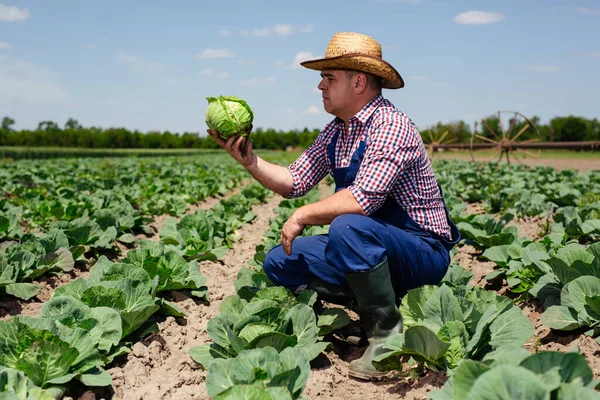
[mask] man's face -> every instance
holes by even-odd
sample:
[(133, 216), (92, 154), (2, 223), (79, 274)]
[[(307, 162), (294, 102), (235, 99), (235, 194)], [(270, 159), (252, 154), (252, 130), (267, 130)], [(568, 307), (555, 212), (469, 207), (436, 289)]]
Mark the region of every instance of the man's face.
[(322, 79), (317, 88), (322, 92), (323, 103), (325, 111), (331, 114), (339, 117), (344, 114), (345, 108), (351, 103), (353, 91), (352, 91), (354, 76), (343, 70), (323, 70), (321, 74)]

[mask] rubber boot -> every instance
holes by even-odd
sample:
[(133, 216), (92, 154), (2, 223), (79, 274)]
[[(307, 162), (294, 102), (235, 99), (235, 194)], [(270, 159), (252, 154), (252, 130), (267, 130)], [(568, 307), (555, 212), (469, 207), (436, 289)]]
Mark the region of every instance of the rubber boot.
[(364, 272), (350, 273), (345, 274), (351, 288), (356, 296), (358, 304), (358, 313), (364, 330), (367, 334), (369, 345), (362, 357), (350, 363), (349, 375), (360, 379), (371, 380), (383, 377), (388, 372), (380, 372), (373, 366), (372, 362), (375, 357), (387, 351), (384, 346), (388, 337), (397, 333), (401, 333), (403, 329), (402, 318), (399, 310), (396, 305), (396, 298), (391, 281), (387, 259), (372, 269)]
[(336, 304), (343, 305), (356, 300), (356, 298), (352, 290), (347, 289), (339, 287), (318, 279), (312, 282), (307, 285), (307, 289), (310, 289), (316, 292), (319, 298), (325, 301)]
[[(339, 287), (328, 283), (319, 279), (318, 279), (307, 285), (307, 289), (314, 290), (317, 294), (319, 299), (331, 303), (347, 306), (352, 309), (355, 308), (356, 298), (352, 290)], [(366, 344), (366, 336), (360, 327), (351, 323), (351, 324), (335, 332), (342, 336), (346, 341), (354, 345), (362, 345)]]

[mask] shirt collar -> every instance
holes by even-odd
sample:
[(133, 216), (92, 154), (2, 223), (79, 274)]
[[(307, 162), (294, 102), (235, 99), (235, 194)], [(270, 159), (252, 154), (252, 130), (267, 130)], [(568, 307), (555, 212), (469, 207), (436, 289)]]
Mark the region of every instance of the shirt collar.
[[(373, 113), (384, 100), (383, 95), (379, 94), (368, 103), (356, 114), (352, 118), (351, 116), (350, 122), (353, 119), (357, 119), (361, 124), (365, 124), (369, 119)], [(343, 120), (337, 117), (336, 116), (335, 120), (337, 124), (343, 124)]]

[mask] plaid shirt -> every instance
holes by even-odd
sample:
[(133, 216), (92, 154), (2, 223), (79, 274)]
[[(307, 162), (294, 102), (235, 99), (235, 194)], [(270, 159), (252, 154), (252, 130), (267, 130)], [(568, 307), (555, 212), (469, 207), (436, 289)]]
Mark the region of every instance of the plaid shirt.
[(347, 133), (343, 121), (337, 117), (327, 125), (307, 150), (294, 162), (288, 168), (293, 178), (293, 189), (288, 198), (303, 196), (328, 174), (332, 174), (332, 167), (327, 155), (327, 147), (338, 129), (340, 133), (335, 151), (335, 167), (347, 167), (353, 153), (358, 147), (361, 140), (365, 140), (366, 148), (363, 160), (355, 180), (348, 188), (364, 211), (368, 215), (381, 207), (389, 194), (401, 206), (416, 223), (426, 230), (434, 232), (448, 239), (451, 235), (445, 212), (445, 206), (428, 156), (419, 133), (413, 122), (403, 113), (395, 108), (391, 102), (378, 95), (353, 117), (349, 121), (349, 129)]

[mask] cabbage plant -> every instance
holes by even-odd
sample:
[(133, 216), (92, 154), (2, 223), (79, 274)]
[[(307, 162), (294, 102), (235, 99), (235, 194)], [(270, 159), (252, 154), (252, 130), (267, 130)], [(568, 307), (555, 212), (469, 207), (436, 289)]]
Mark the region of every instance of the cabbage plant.
[(245, 138), (250, 134), (254, 115), (248, 104), (243, 100), (234, 96), (219, 96), (218, 98), (212, 97), (206, 97), (209, 103), (205, 117), (208, 127), (222, 139), (226, 140), (233, 136), (239, 135)]

